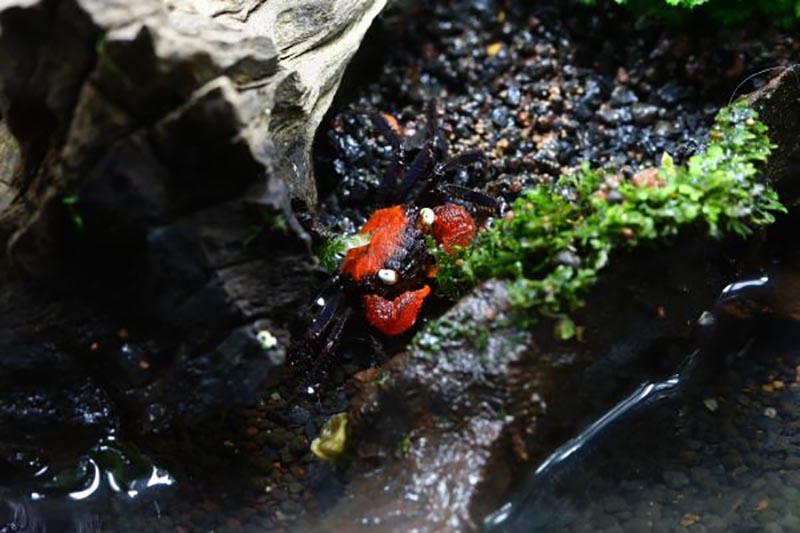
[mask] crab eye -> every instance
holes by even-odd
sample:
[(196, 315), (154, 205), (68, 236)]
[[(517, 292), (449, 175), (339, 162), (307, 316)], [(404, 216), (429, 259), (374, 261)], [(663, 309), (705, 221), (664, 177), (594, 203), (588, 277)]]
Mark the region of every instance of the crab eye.
[(435, 221), (436, 217), (434, 211), (430, 208), (424, 208), (420, 210), (419, 219), (422, 224), (426, 226), (431, 226)]
[(398, 275), (396, 271), (391, 269), (381, 269), (378, 273), (378, 277), (384, 284), (388, 285), (392, 285), (396, 283), (398, 279)]

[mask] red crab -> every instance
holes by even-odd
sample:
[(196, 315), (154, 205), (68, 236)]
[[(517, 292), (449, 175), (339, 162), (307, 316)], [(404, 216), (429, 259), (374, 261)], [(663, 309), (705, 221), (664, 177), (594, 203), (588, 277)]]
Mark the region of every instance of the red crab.
[(471, 243), (477, 232), (476, 223), (467, 209), (460, 204), (447, 203), (438, 206), (420, 208), (413, 205), (396, 205), (375, 211), (358, 233), (369, 234), (370, 242), (364, 246), (349, 250), (340, 269), (343, 275), (353, 282), (370, 285), (370, 278), (376, 278), (378, 287), (374, 293), (363, 294), (363, 302), (368, 322), (379, 331), (388, 335), (397, 335), (403, 333), (413, 326), (424, 300), (430, 293), (430, 287), (423, 277), (434, 278), (436, 273), (436, 267), (410, 255), (420, 243), (425, 245), (425, 235), (431, 235), (447, 252), (455, 251), (455, 246), (465, 246)]
[(494, 199), (470, 189), (442, 182), (446, 175), (483, 160), (481, 152), (469, 152), (442, 163), (436, 149), (435, 106), (431, 106), (428, 113), (426, 141), (407, 169), (403, 169), (405, 156), (396, 125), (379, 112), (370, 114), (374, 126), (387, 138), (392, 148), (392, 171), (382, 178), (380, 191), (385, 207), (374, 211), (358, 233), (368, 235), (368, 244), (348, 250), (338, 274), (331, 279), (324, 293), (332, 288), (338, 289), (332, 298), (320, 301), (324, 307), (307, 333), (304, 344), (308, 352), (315, 352), (318, 361), (334, 348), (339, 336), (355, 307), (361, 307), (369, 324), (384, 335), (394, 336), (406, 332), (414, 325), (424, 301), (431, 291), (430, 284), (437, 271), (434, 259), (428, 251), (427, 240), (430, 235), (447, 253), (471, 243), (477, 233), (477, 223), (471, 212), (484, 217), (496, 213), (497, 205)]

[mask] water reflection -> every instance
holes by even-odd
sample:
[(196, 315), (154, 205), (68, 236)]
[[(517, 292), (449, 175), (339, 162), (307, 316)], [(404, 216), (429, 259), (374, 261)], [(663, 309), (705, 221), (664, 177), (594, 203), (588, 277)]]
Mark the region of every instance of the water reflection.
[[(680, 424), (679, 414), (682, 406), (696, 404), (714, 377), (733, 366), (747, 377), (754, 370), (746, 364), (755, 364), (764, 357), (785, 354), (800, 363), (800, 311), (800, 272), (776, 266), (768, 275), (732, 283), (724, 289), (710, 311), (704, 313), (696, 323), (693, 339), (694, 349), (672, 375), (643, 383), (603, 415), (551, 454), (529, 475), (517, 496), (485, 519), (484, 525), (488, 531), (577, 530), (610, 524), (609, 514), (600, 514), (600, 524), (593, 524), (579, 517), (580, 509), (589, 507), (585, 501), (600, 498), (603, 494), (589, 494), (587, 489), (610, 455), (625, 455), (631, 444), (625, 437), (631, 424), (660, 411), (662, 424), (645, 441), (652, 445), (670, 439)], [(608, 482), (613, 487), (622, 483), (638, 470), (658, 470), (660, 457), (655, 456), (626, 462), (627, 471), (617, 471)], [(700, 514), (688, 513), (672, 525), (688, 526), (702, 519)], [(767, 384), (763, 390), (783, 389), (785, 381), (773, 380), (777, 385)], [(709, 412), (717, 410), (718, 402), (706, 400), (703, 404)], [(770, 407), (762, 412), (769, 418), (777, 417), (777, 411)], [(623, 507), (634, 508), (638, 502), (622, 500)], [(582, 501), (571, 508), (566, 503), (572, 499)], [(657, 498), (645, 490), (642, 499)], [(641, 522), (651, 528), (659, 521)], [(766, 509), (768, 499), (757, 504)], [(800, 366), (796, 366), (797, 377), (800, 382)], [(682, 480), (685, 476), (679, 472), (674, 476)], [(735, 513), (736, 506), (728, 514)]]
[(69, 531), (87, 532), (99, 530), (100, 511), (108, 505), (108, 499), (121, 496), (131, 499), (154, 495), (154, 491), (171, 486), (175, 483), (174, 477), (154, 464), (133, 445), (120, 440), (114, 435), (107, 435), (72, 465), (56, 470), (50, 465), (39, 468), (29, 482), (21, 485), (32, 487), (26, 495), (0, 499), (4, 509), (0, 513), (0, 533), (22, 532)]

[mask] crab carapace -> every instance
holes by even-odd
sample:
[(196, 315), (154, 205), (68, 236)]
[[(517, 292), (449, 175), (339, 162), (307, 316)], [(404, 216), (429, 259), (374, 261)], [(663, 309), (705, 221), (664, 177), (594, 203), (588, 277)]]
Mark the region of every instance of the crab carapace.
[(468, 166), (483, 161), (483, 153), (473, 150), (443, 162), (445, 149), (437, 148), (436, 108), (432, 104), (427, 113), (426, 140), (409, 165), (405, 167), (405, 154), (398, 127), (392, 119), (380, 113), (369, 113), (373, 125), (390, 143), (392, 151), (391, 170), (382, 177), (378, 192), (382, 207), (373, 212), (358, 233), (367, 236), (366, 244), (349, 250), (344, 258), (339, 272), (329, 280), (323, 293), (334, 295), (326, 299), (319, 298), (322, 309), (303, 340), (303, 350), (310, 353), (318, 361), (325, 359), (334, 348), (345, 325), (357, 308), (363, 312), (369, 325), (380, 333), (390, 336), (400, 335), (412, 328), (438, 272), (435, 262), (428, 249), (428, 238), (433, 238), (447, 254), (470, 244), (477, 234), (478, 222), (496, 214), (497, 204), (493, 198), (473, 190), (444, 182), (447, 176)]

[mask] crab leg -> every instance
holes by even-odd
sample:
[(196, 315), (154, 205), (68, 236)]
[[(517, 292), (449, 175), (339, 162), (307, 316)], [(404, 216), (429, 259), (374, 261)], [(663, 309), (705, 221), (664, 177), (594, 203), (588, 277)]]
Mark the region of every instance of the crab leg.
[(496, 200), (487, 195), (471, 189), (451, 184), (446, 184), (437, 188), (436, 192), (442, 196), (443, 201), (454, 199), (461, 200), (482, 209), (484, 209), (495, 215), (498, 207)]
[(392, 190), (396, 188), (403, 175), (403, 163), (405, 158), (405, 154), (403, 144), (397, 133), (382, 114), (377, 112), (369, 112), (368, 114), (376, 130), (385, 137), (390, 144), (392, 149), (392, 162), (391, 171), (382, 178), (380, 186), (380, 193), (383, 198), (388, 198)]
[(336, 313), (343, 303), (344, 297), (342, 294), (337, 294), (334, 298), (325, 304), (317, 319), (313, 323), (306, 334), (306, 342), (315, 344), (328, 328), (336, 315)]
[(450, 172), (461, 169), (478, 162), (483, 162), (485, 159), (484, 153), (478, 150), (473, 150), (461, 154), (453, 158), (441, 165), (437, 167), (436, 172), (441, 178)]
[(433, 150), (430, 140), (423, 145), (421, 150), (414, 159), (409, 167), (401, 184), (399, 185), (397, 193), (398, 197), (404, 198), (413, 187), (419, 182), (420, 178), (428, 174), (433, 160)]

